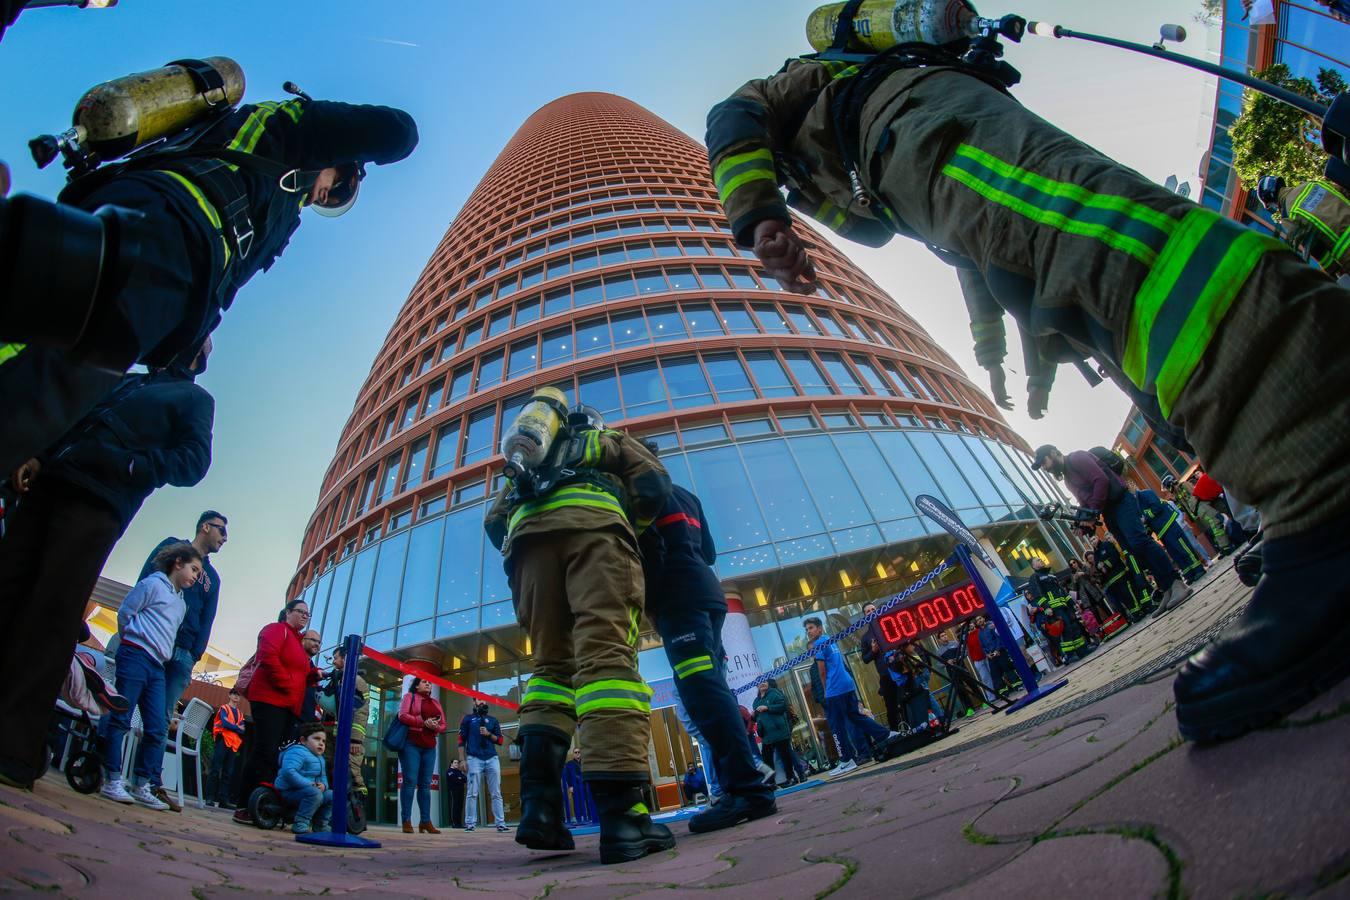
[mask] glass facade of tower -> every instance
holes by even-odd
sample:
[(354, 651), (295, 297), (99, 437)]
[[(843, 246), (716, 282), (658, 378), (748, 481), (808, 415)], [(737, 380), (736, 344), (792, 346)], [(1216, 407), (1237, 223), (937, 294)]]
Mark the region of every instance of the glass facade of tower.
[[(700, 145), (630, 101), (603, 93), (563, 97), (535, 113), (508, 144), (456, 218), (398, 316), (354, 405), (306, 532), (290, 595), (307, 598), (326, 646), (359, 632), (373, 648), (418, 661), (458, 683), (516, 701), (530, 670), (529, 642), (516, 624), (501, 559), (482, 534), (484, 507), (500, 483), (499, 437), (536, 387), (549, 384), (601, 410), (609, 424), (657, 441), (672, 478), (700, 495), (720, 553), (716, 569), (729, 593), (742, 597), (762, 669), (784, 659), (801, 636), (799, 618), (811, 612), (848, 616), (868, 599), (895, 592), (950, 552), (950, 539), (918, 515), (912, 501), (926, 492), (946, 501), (1020, 573), (1036, 555), (1063, 556), (1064, 537), (1037, 522), (1027, 503), (1060, 498), (1053, 486), (1027, 468), (1027, 450), (986, 398), (900, 306), (827, 242), (811, 239), (821, 287), (810, 297), (787, 294), (765, 279), (751, 253), (733, 244)], [(654, 714), (654, 773), (658, 781), (682, 769), (688, 742), (664, 709)], [(641, 661), (649, 682), (670, 675), (655, 636), (645, 635)], [(372, 705), (371, 738), (395, 695)]]

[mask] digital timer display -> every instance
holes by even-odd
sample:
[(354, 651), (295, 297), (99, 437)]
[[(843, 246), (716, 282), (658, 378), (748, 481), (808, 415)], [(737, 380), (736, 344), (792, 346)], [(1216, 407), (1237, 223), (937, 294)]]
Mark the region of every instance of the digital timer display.
[(891, 649), (905, 643), (915, 641), (948, 628), (985, 611), (979, 595), (970, 581), (933, 596), (913, 602), (889, 612), (877, 619), (876, 624), (883, 638), (885, 649)]

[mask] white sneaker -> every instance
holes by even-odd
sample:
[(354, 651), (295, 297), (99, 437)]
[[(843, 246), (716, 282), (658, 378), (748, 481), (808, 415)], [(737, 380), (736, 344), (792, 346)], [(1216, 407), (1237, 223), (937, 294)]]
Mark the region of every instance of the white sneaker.
[(853, 771), (858, 767), (856, 762), (849, 760), (840, 763), (833, 769), (829, 772), (827, 777), (835, 777)]
[(106, 781), (100, 791), (101, 796), (112, 801), (125, 804), (131, 804), (135, 802), (133, 797), (125, 788), (124, 782), (120, 779)]
[(132, 789), (129, 795), (133, 801), (152, 810), (161, 811), (166, 811), (171, 808), (156, 796), (148, 784), (143, 784)]
[(902, 732), (896, 731), (890, 731), (887, 736), (886, 740), (888, 741), (904, 736)]

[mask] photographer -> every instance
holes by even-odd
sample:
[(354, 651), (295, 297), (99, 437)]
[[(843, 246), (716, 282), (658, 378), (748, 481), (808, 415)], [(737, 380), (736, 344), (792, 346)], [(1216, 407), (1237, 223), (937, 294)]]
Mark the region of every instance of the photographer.
[[(408, 157), (418, 142), (416, 126), (409, 114), (394, 108), (297, 99), (244, 105), (217, 118), (185, 151), (145, 154), (123, 163), (107, 165), (72, 182), (60, 195), (61, 202), (90, 212), (107, 204), (140, 214), (135, 261), (115, 295), (104, 297), (87, 313), (88, 326), (54, 318), (68, 315), (67, 304), (54, 304), (48, 319), (29, 296), (0, 297), (0, 340), (29, 343), (0, 368), (0, 407), (8, 417), (0, 439), (0, 471), (9, 471), (56, 440), (117, 384), (118, 373), (108, 370), (115, 358), (124, 369), (135, 361), (154, 367), (186, 366), (229, 307), (237, 291), (258, 272), (270, 268), (300, 224), (301, 208), (309, 206), (326, 215), (340, 215), (354, 201), (366, 163), (388, 164)], [(69, 354), (96, 348), (105, 365), (96, 368)]]
[(889, 677), (896, 686), (900, 708), (911, 732), (925, 730), (928, 725), (931, 703), (929, 689), (929, 671), (926, 664), (915, 651), (912, 644), (906, 644), (885, 654)]
[(1116, 473), (1108, 469), (1093, 452), (1073, 451), (1066, 457), (1056, 446), (1046, 444), (1037, 449), (1032, 468), (1043, 470), (1066, 485), (1082, 507), (1100, 511), (1110, 531), (1152, 574), (1160, 595), (1155, 615), (1165, 612), (1177, 606), (1191, 595), (1191, 588), (1180, 579), (1168, 556), (1145, 530), (1139, 501)]

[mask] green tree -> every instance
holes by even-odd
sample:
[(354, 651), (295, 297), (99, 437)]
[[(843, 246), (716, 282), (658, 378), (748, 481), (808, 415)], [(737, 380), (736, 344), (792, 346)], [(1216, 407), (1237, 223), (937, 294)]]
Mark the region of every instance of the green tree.
[[(1248, 88), (1244, 93), (1242, 113), (1230, 128), (1234, 170), (1247, 190), (1255, 189), (1260, 177), (1269, 174), (1283, 177), (1287, 183), (1295, 183), (1321, 176), (1327, 157), (1321, 146), (1319, 120), (1283, 102)], [(1326, 104), (1347, 87), (1345, 80), (1334, 69), (1320, 69), (1315, 85), (1310, 79), (1292, 76), (1287, 66), (1281, 63), (1255, 73), (1256, 77), (1286, 88), (1299, 95)]]

